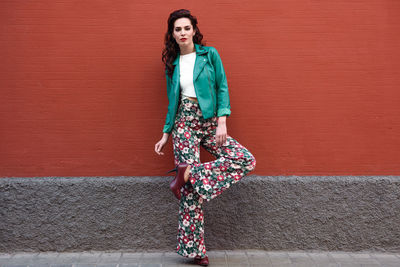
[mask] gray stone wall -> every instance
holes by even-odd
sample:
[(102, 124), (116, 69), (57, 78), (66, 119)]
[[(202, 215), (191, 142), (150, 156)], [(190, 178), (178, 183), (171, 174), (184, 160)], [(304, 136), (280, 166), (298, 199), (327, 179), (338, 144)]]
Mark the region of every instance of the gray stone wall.
[[(299, 250), (308, 249), (349, 251), (370, 250), (400, 252), (400, 176), (252, 176), (245, 177), (213, 200), (204, 203), (205, 243), (207, 249), (242, 249)], [(64, 177), (0, 178), (0, 252), (37, 251), (132, 250), (132, 251), (175, 250), (178, 221), (178, 201), (168, 189), (173, 176), (161, 177)]]

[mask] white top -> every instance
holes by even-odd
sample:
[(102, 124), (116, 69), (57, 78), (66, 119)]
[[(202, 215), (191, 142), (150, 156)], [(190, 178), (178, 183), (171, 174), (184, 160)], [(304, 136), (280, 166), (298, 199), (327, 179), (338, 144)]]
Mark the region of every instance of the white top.
[(193, 83), (193, 77), (194, 67), (196, 56), (196, 51), (191, 53), (183, 55), (180, 55), (180, 81), (181, 93), (183, 96), (183, 98), (188, 97), (196, 97), (196, 95)]

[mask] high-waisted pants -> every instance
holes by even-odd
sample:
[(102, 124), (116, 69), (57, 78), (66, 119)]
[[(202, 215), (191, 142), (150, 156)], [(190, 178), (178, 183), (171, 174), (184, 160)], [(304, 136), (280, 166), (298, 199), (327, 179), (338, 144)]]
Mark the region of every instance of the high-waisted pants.
[[(173, 145), (175, 164), (185, 162), (191, 165), (191, 169), (189, 173), (189, 180), (181, 189), (181, 199), (179, 205), (179, 220), (177, 236), (178, 241), (176, 251), (179, 255), (192, 258), (198, 256), (203, 257), (207, 256), (204, 241), (204, 217), (202, 205), (204, 200), (209, 201), (219, 195), (233, 184), (237, 182), (248, 173), (254, 169), (256, 164), (256, 159), (248, 150), (232, 137), (227, 134), (227, 140), (221, 147), (216, 147), (216, 128), (218, 124), (217, 117), (213, 117), (208, 119), (204, 119), (200, 108), (198, 102), (185, 98), (181, 98), (172, 132)], [(216, 160), (204, 163), (200, 163), (200, 144), (216, 158)]]

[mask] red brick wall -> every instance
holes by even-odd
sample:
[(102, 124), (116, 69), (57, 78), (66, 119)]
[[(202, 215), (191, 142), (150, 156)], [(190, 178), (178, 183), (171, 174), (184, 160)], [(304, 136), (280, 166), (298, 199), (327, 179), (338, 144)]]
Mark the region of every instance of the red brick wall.
[[(160, 139), (167, 109), (167, 99), (161, 53), (168, 14), (177, 8), (189, 8), (199, 20), (199, 26), (208, 44), (217, 48), (223, 60), (230, 88), (232, 115), (228, 119), (228, 133), (252, 151), (258, 161), (254, 175), (400, 175), (400, 2), (396, 0), (334, 1), (298, 0), (248, 1), (49, 1), (7, 1), (0, 1), (0, 45), (1, 49), (0, 82), (0, 176), (108, 176), (161, 175), (173, 167), (172, 145), (170, 140), (164, 158), (154, 153), (154, 144)], [(202, 149), (202, 161), (211, 160), (211, 156)]]

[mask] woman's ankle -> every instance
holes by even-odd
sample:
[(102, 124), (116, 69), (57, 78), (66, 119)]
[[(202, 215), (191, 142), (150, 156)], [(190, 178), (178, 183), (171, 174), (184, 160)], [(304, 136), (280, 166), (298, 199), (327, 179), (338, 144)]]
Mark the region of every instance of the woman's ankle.
[(189, 165), (186, 169), (184, 174), (184, 178), (185, 182), (188, 182), (189, 178), (189, 171), (190, 173), (191, 166)]

